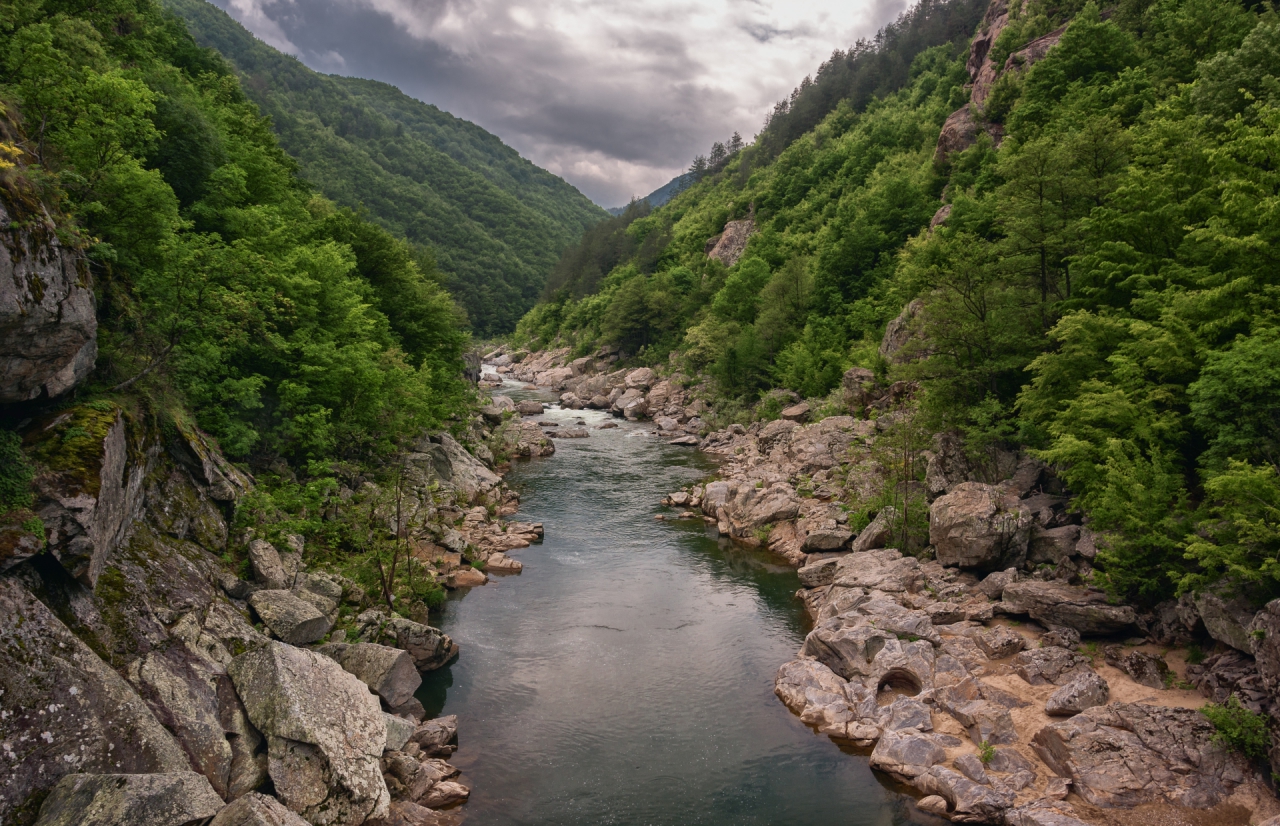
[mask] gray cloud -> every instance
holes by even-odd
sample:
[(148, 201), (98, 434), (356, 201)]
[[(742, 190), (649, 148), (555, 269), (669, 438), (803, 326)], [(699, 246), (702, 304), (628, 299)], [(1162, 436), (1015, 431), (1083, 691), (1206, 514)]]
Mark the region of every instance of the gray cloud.
[(533, 161), (570, 181), (599, 204), (612, 206), (655, 189), (686, 168), (692, 157), (737, 130), (747, 137), (757, 132), (767, 111), (833, 52), (873, 33), (903, 9), (907, 0), (693, 0), (322, 0), (213, 0), (266, 42), (292, 54), (317, 70), (382, 80), (496, 134)]

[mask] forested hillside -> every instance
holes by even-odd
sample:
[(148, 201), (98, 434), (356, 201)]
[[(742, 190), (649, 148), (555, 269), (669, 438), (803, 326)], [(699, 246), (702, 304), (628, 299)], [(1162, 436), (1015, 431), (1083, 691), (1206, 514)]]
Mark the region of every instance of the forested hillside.
[(351, 208), (364, 207), (374, 221), (412, 242), (430, 247), (451, 291), (467, 311), (472, 327), (485, 334), (509, 330), (540, 294), (547, 274), (565, 246), (606, 214), (565, 181), (533, 165), (482, 128), (416, 100), (381, 82), (319, 74), (258, 40), (221, 10), (203, 0), (165, 0), (186, 22), (197, 41), (225, 55), (245, 82), (246, 93), (271, 119), (282, 146), (299, 164), (302, 176), (332, 200)]
[(8, 5), (0, 23), (0, 58), (3, 62), (0, 184), (14, 239), (56, 237), (83, 255), (82, 285), (96, 292), (99, 354), (96, 371), (78, 397), (111, 412), (115, 402), (181, 429), (195, 423), (217, 437), (227, 454), (256, 468), (326, 477), (337, 462), (374, 462), (428, 426), (437, 426), (463, 403), (460, 314), (431, 269), (404, 241), (311, 191), (224, 60), (195, 43), (180, 21), (149, 0), (120, 0), (96, 5), (28, 0)]
[[(910, 381), (931, 428), (959, 432), (974, 457), (996, 446), (1027, 445), (1057, 467), (1095, 528), (1108, 536), (1101, 582), (1119, 596), (1155, 600), (1227, 579), (1256, 599), (1280, 596), (1280, 324), (1280, 17), (1260, 5), (1224, 0), (1126, 0), (1105, 8), (1083, 0), (993, 2), (982, 24), (947, 42), (948, 27), (928, 22), (958, 5), (939, 5), (899, 22), (895, 35), (857, 49), (866, 71), (850, 82), (849, 55), (837, 55), (782, 104), (760, 137), (660, 210), (629, 215), (624, 242), (575, 247), (561, 263), (560, 290), (524, 318), (518, 332), (530, 344), (560, 341), (582, 351), (612, 343), (638, 362), (663, 363), (674, 350), (685, 367), (709, 377), (718, 396), (750, 402), (777, 385), (817, 399), (837, 389), (846, 368), (864, 366), (886, 381)], [(753, 214), (754, 230), (742, 258), (729, 268), (707, 256), (709, 238)], [(896, 317), (904, 347), (887, 360), (879, 348), (887, 324)]]

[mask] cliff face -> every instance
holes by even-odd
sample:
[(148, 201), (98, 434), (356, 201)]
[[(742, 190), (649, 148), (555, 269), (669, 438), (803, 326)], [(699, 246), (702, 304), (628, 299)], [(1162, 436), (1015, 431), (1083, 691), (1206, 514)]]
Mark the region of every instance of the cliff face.
[(0, 198), (0, 403), (23, 402), (60, 396), (90, 375), (97, 355), (95, 306), (88, 266), (81, 255), (58, 242), (53, 226), (43, 211), (28, 210), (15, 206), (17, 199)]

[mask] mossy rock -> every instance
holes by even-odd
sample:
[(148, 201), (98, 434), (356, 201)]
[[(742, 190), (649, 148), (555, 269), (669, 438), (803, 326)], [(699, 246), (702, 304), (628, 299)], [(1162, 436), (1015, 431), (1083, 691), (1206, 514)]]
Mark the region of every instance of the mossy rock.
[(24, 439), (24, 447), (40, 468), (59, 475), (62, 481), (61, 488), (65, 496), (82, 494), (96, 497), (100, 489), (101, 480), (100, 476), (104, 454), (103, 443), (111, 429), (126, 414), (122, 407), (112, 402), (98, 401), (66, 410), (31, 429)]

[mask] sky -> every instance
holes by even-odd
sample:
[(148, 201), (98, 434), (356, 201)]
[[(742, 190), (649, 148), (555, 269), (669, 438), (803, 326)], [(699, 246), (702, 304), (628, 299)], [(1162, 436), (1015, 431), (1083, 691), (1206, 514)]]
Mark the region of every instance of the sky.
[(432, 0), (213, 0), (261, 39), (319, 71), (386, 81), (410, 95), (490, 130), (531, 161), (568, 180), (598, 204), (611, 208), (660, 187), (736, 130), (749, 142), (773, 107), (835, 51), (871, 35), (907, 8), (904, 0)]

